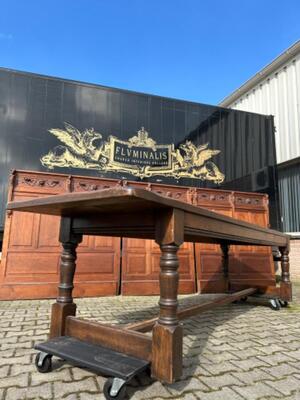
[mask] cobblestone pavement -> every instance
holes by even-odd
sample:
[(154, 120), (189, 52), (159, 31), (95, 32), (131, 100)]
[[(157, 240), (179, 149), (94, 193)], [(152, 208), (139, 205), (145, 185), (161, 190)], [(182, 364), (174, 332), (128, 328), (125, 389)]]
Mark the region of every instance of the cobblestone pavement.
[[(146, 399), (225, 400), (300, 399), (300, 286), (295, 286), (296, 301), (288, 308), (277, 311), (270, 310), (267, 306), (250, 302), (243, 304), (233, 304), (221, 307), (184, 321), (184, 368), (182, 380), (172, 385), (163, 385), (156, 381), (151, 381), (146, 375), (138, 377), (127, 390), (132, 400)], [(50, 306), (53, 301), (44, 300), (40, 301), (0, 301), (0, 400), (37, 399), (98, 400), (105, 399), (102, 390), (105, 379), (89, 371), (70, 366), (61, 360), (54, 359), (53, 364), (55, 371), (47, 374), (37, 373), (34, 364), (35, 351), (33, 345), (46, 339), (49, 327)], [(78, 313), (81, 317), (97, 320), (126, 323), (142, 318), (147, 318), (157, 313), (157, 297), (111, 297), (101, 298), (77, 299)], [(182, 296), (182, 302), (195, 302), (196, 296)]]

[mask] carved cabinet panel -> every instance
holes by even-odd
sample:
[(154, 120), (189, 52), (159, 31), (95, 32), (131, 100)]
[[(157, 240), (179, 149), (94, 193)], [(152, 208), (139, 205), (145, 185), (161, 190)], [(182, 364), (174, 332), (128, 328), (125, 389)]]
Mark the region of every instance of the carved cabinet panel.
[[(159, 274), (160, 250), (158, 245), (153, 240), (129, 239), (123, 238), (122, 256), (122, 270), (121, 293), (125, 295), (159, 294)], [(178, 253), (180, 263), (179, 272), (180, 276), (179, 287), (179, 293), (192, 293), (196, 291), (194, 264), (194, 248), (193, 243), (184, 243), (181, 247)]]
[[(60, 218), (54, 216), (17, 212), (7, 214), (5, 229), (4, 245), (0, 271), (0, 298), (44, 298), (56, 296), (61, 248), (58, 238)], [(118, 293), (119, 289), (120, 263), (120, 238), (85, 236), (78, 248), (74, 295), (81, 296), (114, 295)], [(41, 174), (30, 172), (21, 171), (16, 173), (13, 186), (10, 193), (10, 200), (22, 200), (73, 191), (95, 190), (95, 183), (84, 178), (71, 180), (67, 176), (51, 174)], [(116, 181), (108, 181), (105, 185), (116, 184)]]

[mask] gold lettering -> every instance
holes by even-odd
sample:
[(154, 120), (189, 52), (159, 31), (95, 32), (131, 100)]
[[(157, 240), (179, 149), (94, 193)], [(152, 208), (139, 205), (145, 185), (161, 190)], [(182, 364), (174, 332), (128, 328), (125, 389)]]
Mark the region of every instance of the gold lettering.
[(127, 149), (127, 156), (130, 157), (131, 155), (131, 150), (127, 148), (126, 151)]

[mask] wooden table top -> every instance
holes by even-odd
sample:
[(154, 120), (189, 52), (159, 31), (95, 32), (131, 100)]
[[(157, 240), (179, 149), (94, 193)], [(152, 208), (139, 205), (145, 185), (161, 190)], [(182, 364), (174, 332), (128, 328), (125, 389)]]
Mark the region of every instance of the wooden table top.
[[(184, 213), (183, 225), (184, 223), (185, 240), (213, 243), (218, 243), (225, 240), (239, 244), (253, 244), (286, 246), (289, 241), (289, 236), (277, 231), (265, 228), (216, 213), (203, 208), (161, 196), (155, 193), (139, 188), (121, 187), (83, 193), (72, 193), (22, 201), (8, 202), (7, 210), (12, 210), (70, 217), (74, 219), (74, 228), (78, 233), (83, 225), (78, 222), (83, 220), (104, 221), (107, 227), (110, 221), (110, 229), (103, 229), (97, 233), (103, 235), (149, 238), (154, 238), (154, 215), (169, 210), (178, 210)], [(118, 231), (117, 224), (120, 215), (130, 216), (126, 225), (131, 226), (131, 233), (125, 236), (124, 223)], [(85, 224), (84, 234), (91, 234), (96, 233), (88, 229), (87, 224)], [(142, 232), (141, 226), (145, 226), (145, 232)], [(135, 233), (133, 228), (139, 226)], [(93, 221), (94, 229), (97, 223)]]

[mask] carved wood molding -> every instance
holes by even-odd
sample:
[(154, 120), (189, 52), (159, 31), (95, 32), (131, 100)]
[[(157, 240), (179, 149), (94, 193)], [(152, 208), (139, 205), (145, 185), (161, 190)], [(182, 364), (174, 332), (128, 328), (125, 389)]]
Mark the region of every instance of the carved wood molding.
[(198, 190), (196, 195), (197, 201), (197, 203), (204, 202), (209, 202), (220, 203), (225, 204), (223, 203), (229, 204), (230, 202), (231, 193), (221, 193), (213, 192), (215, 193), (210, 192), (206, 192), (201, 189), (199, 190)]
[(235, 204), (240, 205), (244, 205), (249, 206), (250, 205), (259, 206), (257, 205), (262, 206), (263, 204), (263, 198), (254, 197), (246, 196), (236, 195), (234, 199)]
[(35, 187), (44, 187), (53, 188), (57, 187), (62, 186), (62, 181), (60, 180), (53, 179), (39, 178), (26, 176), (22, 176), (17, 178), (17, 185), (23, 185)]

